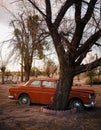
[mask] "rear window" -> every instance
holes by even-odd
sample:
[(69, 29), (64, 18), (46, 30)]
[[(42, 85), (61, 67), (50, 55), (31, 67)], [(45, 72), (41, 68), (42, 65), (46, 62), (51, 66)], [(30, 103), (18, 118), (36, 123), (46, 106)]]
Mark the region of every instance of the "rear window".
[(56, 82), (48, 81), (43, 81), (42, 83), (42, 87), (47, 88), (56, 88), (57, 83)]

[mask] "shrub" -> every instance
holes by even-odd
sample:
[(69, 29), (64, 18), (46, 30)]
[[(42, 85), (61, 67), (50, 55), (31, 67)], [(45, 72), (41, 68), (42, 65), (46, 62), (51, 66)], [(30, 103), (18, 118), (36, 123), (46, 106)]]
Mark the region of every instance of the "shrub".
[(93, 85), (101, 85), (101, 79), (95, 78), (94, 77), (92, 81), (89, 79), (86, 80), (86, 84)]

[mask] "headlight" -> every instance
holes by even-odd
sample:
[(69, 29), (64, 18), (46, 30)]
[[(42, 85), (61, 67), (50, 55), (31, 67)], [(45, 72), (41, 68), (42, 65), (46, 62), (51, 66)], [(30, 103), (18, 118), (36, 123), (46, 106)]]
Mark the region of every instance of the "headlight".
[(92, 97), (90, 93), (89, 95), (89, 99), (93, 98)]
[(95, 93), (91, 94), (89, 94), (89, 99), (95, 99)]

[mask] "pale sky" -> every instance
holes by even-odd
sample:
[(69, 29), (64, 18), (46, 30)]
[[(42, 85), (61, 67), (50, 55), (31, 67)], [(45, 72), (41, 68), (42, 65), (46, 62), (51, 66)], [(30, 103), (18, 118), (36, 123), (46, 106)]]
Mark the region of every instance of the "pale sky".
[[(11, 17), (7, 10), (6, 9), (5, 10), (3, 6), (7, 7), (8, 8), (9, 8), (11, 7), (7, 4), (8, 2), (7, 1), (5, 2), (4, 0), (0, 0), (0, 42), (1, 42), (5, 39), (6, 39), (9, 34), (10, 30), (9, 24), (10, 20), (10, 16)], [(7, 33), (8, 33), (8, 34), (7, 35)]]
[[(12, 27), (8, 25), (10, 25), (11, 18), (12, 20), (12, 16), (9, 11), (10, 11), (14, 13), (16, 12), (17, 8), (18, 7), (13, 4), (12, 3), (13, 0), (0, 0), (0, 43), (4, 41), (6, 41), (11, 38), (12, 34)], [(7, 65), (7, 69), (10, 70), (19, 70), (20, 68), (20, 66), (15, 64), (16, 65), (13, 64), (12, 66), (12, 63), (10, 63)], [(8, 53), (9, 51), (7, 47), (5, 46), (4, 48), (3, 46), (2, 53), (0, 49), (0, 52), (1, 54), (4, 59), (7, 58)]]

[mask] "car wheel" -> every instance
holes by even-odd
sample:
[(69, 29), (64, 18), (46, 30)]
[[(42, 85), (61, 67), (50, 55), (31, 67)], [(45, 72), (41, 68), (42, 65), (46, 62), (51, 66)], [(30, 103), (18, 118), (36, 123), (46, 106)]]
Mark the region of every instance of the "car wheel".
[(30, 99), (28, 95), (24, 94), (20, 96), (18, 102), (19, 100), (19, 104), (22, 105), (30, 105)]
[(75, 99), (71, 100), (69, 104), (69, 108), (77, 108), (77, 110), (81, 110), (80, 111), (84, 109), (84, 107), (82, 101), (78, 99)]

